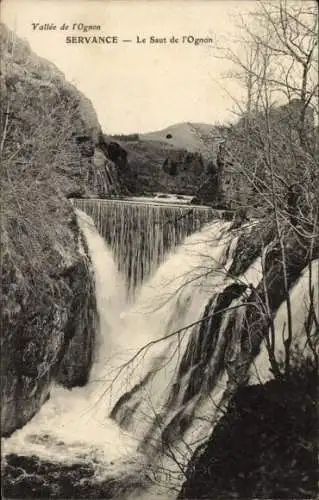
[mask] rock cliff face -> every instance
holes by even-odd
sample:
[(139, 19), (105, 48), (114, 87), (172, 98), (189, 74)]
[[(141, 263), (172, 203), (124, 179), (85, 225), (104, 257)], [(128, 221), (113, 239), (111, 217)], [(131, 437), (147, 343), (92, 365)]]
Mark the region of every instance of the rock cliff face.
[(65, 80), (64, 75), (51, 63), (39, 57), (32, 52), (27, 42), (17, 37), (1, 23), (0, 30), (2, 52), (1, 57), (2, 70), (1, 75), (1, 84), (3, 127), (4, 149), (3, 153), (4, 161), (14, 155), (14, 163), (10, 164), (11, 176), (27, 169), (40, 157), (43, 172), (49, 161), (57, 176), (63, 177), (63, 191), (68, 196), (104, 196), (108, 194), (116, 194), (120, 188), (115, 165), (105, 151), (103, 137), (94, 108), (89, 100), (71, 84)]
[[(51, 383), (54, 379), (68, 388), (78, 385), (84, 385), (87, 381), (94, 353), (94, 342), (97, 319), (95, 303), (94, 286), (89, 259), (84, 248), (82, 237), (78, 229), (72, 207), (65, 204), (59, 214), (62, 218), (58, 227), (64, 230), (63, 248), (54, 249), (49, 246), (40, 250), (38, 257), (44, 260), (37, 266), (31, 262), (22, 262), (26, 257), (12, 241), (10, 231), (4, 232), (5, 239), (2, 249), (3, 282), (2, 297), (2, 316), (1, 367), (2, 393), (1, 433), (6, 436), (23, 425), (34, 415), (49, 396)], [(21, 239), (21, 244), (28, 244), (27, 237)], [(33, 237), (40, 241), (35, 229)], [(34, 246), (29, 244), (31, 252)]]
[(115, 165), (108, 155), (95, 112), (90, 102), (72, 85), (66, 81), (63, 75), (55, 66), (33, 54), (27, 43), (19, 39), (1, 24), (2, 69), (1, 76), (1, 124), (0, 135), (2, 172), (1, 189), (3, 206), (1, 231), (2, 283), (1, 309), (2, 313), (1, 364), (2, 394), (1, 431), (4, 436), (25, 424), (37, 411), (49, 396), (51, 383), (55, 380), (69, 388), (86, 383), (94, 354), (94, 338), (97, 319), (93, 278), (90, 260), (77, 224), (72, 204), (67, 198), (76, 196), (101, 196), (118, 193), (121, 188)]

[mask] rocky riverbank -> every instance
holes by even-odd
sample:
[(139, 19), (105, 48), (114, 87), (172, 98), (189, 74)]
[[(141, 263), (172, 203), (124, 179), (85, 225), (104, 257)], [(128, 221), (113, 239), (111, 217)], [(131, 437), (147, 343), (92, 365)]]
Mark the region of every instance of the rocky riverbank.
[(2, 134), (1, 147), (1, 190), (3, 210), (1, 216), (2, 317), (1, 362), (2, 395), (1, 432), (6, 436), (23, 425), (34, 415), (49, 396), (51, 383), (55, 380), (68, 387), (86, 384), (94, 353), (94, 336), (96, 324), (95, 295), (91, 265), (72, 205), (68, 198), (72, 196), (97, 196), (120, 193), (121, 188), (115, 165), (103, 149), (103, 138), (96, 114), (89, 100), (64, 78), (63, 74), (52, 64), (34, 54), (27, 43), (1, 24), (1, 95)]

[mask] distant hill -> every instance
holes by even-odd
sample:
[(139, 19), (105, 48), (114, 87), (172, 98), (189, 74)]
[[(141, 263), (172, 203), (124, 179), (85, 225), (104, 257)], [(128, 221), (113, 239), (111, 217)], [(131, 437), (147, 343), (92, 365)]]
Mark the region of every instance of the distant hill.
[[(225, 134), (225, 128), (209, 124), (188, 122), (172, 125), (162, 130), (140, 134), (105, 136), (105, 141), (109, 143), (110, 150), (114, 150), (121, 160), (119, 167), (122, 173), (121, 178), (132, 194), (150, 194), (156, 192), (176, 193), (190, 195), (196, 195), (207, 178), (207, 171), (216, 160), (219, 145)], [(215, 186), (208, 186), (208, 197), (213, 201)], [(123, 167), (123, 156), (126, 156), (126, 168)], [(120, 155), (118, 147), (123, 150)], [(110, 156), (116, 163), (116, 158)]]
[(187, 123), (181, 123), (166, 127), (166, 128), (158, 131), (141, 134), (139, 134), (140, 140), (153, 141), (159, 141), (171, 146), (174, 148), (185, 149), (190, 152), (199, 152), (205, 157), (209, 156), (212, 152), (214, 145), (219, 138), (221, 133), (220, 128), (217, 127), (211, 124), (185, 122)]

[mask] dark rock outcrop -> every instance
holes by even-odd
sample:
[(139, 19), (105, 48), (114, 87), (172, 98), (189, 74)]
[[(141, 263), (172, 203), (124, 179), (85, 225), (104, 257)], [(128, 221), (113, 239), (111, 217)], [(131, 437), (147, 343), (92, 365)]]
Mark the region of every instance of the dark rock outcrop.
[[(131, 492), (135, 492), (139, 488), (143, 488), (149, 481), (146, 474), (142, 476), (128, 472), (120, 477), (110, 477), (103, 480), (96, 477), (94, 464), (81, 462), (72, 464), (64, 464), (45, 461), (33, 456), (20, 456), (12, 454), (5, 457), (2, 470), (3, 480), (3, 492), (7, 498), (59, 498), (80, 498), (105, 499), (122, 498)], [(65, 443), (59, 443), (63, 450)]]
[(305, 370), (302, 375), (297, 373), (291, 383), (274, 381), (265, 384), (240, 389), (229, 406), (227, 414), (219, 421), (205, 449), (200, 450), (190, 463), (187, 473), (187, 479), (178, 498), (193, 499), (209, 498), (224, 499), (247, 499), (256, 498), (289, 499), (293, 498), (306, 499), (317, 498), (318, 490), (318, 476), (316, 443), (318, 439), (316, 407), (316, 372)]
[[(20, 261), (20, 256), (17, 248), (8, 236), (2, 247), (2, 326), (1, 353), (1, 399), (2, 403), (1, 422), (1, 432), (4, 437), (23, 425), (34, 415), (49, 396), (51, 381), (56, 380), (67, 387), (86, 384), (88, 378), (94, 353), (94, 343), (97, 320), (94, 287), (90, 261), (84, 249), (81, 235), (76, 225), (73, 209), (68, 207), (69, 218), (61, 221), (60, 226), (65, 232), (64, 248), (55, 253), (51, 247), (37, 257), (43, 259), (43, 264), (37, 268), (38, 276), (32, 276), (34, 269)], [(48, 261), (52, 264), (48, 270)]]
[(114, 164), (116, 168), (117, 176), (120, 186), (121, 193), (127, 195), (135, 193), (136, 187), (136, 179), (127, 158), (129, 153), (119, 143), (109, 139), (107, 136), (102, 136), (100, 142), (102, 151), (105, 155), (109, 157)]
[(121, 147), (118, 143), (114, 142), (110, 141), (112, 142), (106, 143), (106, 148), (110, 159), (121, 169), (125, 169), (127, 166), (127, 154), (126, 150)]

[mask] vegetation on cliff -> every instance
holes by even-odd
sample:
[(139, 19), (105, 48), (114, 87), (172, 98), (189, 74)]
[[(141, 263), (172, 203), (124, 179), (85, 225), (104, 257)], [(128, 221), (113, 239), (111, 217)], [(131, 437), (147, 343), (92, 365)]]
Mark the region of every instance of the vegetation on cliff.
[[(236, 388), (226, 413), (209, 437), (208, 443), (194, 454), (180, 498), (316, 498), (318, 477), (316, 415), (319, 325), (318, 318), (318, 265), (311, 262), (318, 258), (318, 198), (318, 145), (316, 136), (318, 76), (318, 12), (314, 4), (294, 5), (282, 1), (270, 4), (261, 2), (250, 18), (242, 19), (242, 38), (240, 48), (245, 48), (244, 57), (225, 45), (220, 53), (235, 63), (235, 69), (231, 76), (243, 82), (246, 95), (245, 103), (239, 103), (239, 121), (229, 129), (219, 156), (225, 202), (240, 215), (238, 225), (249, 215), (258, 218), (250, 237), (239, 239), (230, 273), (236, 276), (246, 268), (248, 261), (261, 255), (262, 280), (252, 293), (243, 317), (243, 325), (239, 330), (241, 346), (229, 369), (229, 382)], [(269, 363), (268, 382), (263, 385), (257, 362), (256, 378), (260, 385), (244, 388), (246, 368), (263, 338)], [(306, 309), (301, 318), (297, 316), (297, 302), (292, 302), (291, 287), (299, 279), (302, 267), (307, 269), (307, 302), (301, 295), (294, 298), (305, 303)], [(281, 303), (287, 319), (280, 329), (274, 318)], [(278, 98), (287, 102), (279, 107), (277, 103)]]
[(156, 132), (144, 134), (134, 134), (119, 136), (104, 137), (106, 141), (116, 141), (118, 147), (126, 152), (126, 166), (119, 170), (123, 172), (123, 183), (133, 195), (150, 194), (157, 192), (163, 192), (193, 195), (200, 194), (201, 200), (218, 203), (218, 179), (211, 176), (213, 157), (216, 161), (216, 156), (221, 135), (220, 127), (206, 124), (181, 123)]
[(39, 57), (32, 52), (27, 42), (21, 40), (1, 23), (1, 92), (2, 96), (1, 107), (2, 124), (0, 145), (3, 183), (5, 188), (11, 182), (20, 182), (25, 176), (33, 179), (33, 189), (40, 184), (49, 183), (60, 189), (64, 195), (71, 196), (75, 194), (82, 196), (115, 194), (120, 190), (115, 167), (103, 150), (104, 142), (95, 111), (90, 101), (71, 84), (65, 80), (64, 75), (51, 63)]
[[(225, 274), (239, 286), (244, 285), (244, 292), (237, 295), (239, 303), (231, 303), (232, 287), (216, 295), (208, 305), (199, 326), (191, 324), (192, 337), (183, 356), (170, 397), (160, 410), (155, 412), (155, 419), (143, 449), (160, 448), (187, 477), (184, 498), (270, 498), (313, 498), (316, 494), (316, 451), (312, 441), (318, 439), (315, 431), (315, 384), (318, 368), (319, 319), (318, 314), (318, 273), (319, 237), (318, 145), (315, 134), (317, 116), (317, 37), (318, 15), (314, 5), (295, 6), (282, 1), (272, 4), (260, 3), (260, 11), (254, 13), (251, 24), (245, 24), (243, 46), (248, 49), (243, 62), (232, 52), (227, 53), (239, 67), (238, 73), (247, 94), (247, 100), (236, 124), (226, 129), (225, 142), (221, 144), (216, 160), (225, 202), (237, 215), (232, 226), (239, 236), (230, 269), (224, 269)], [(216, 413), (230, 412), (219, 442), (214, 449), (215, 432), (211, 434), (205, 459), (196, 470), (196, 454), (187, 471), (184, 467), (185, 459), (178, 454), (178, 444), (184, 443), (187, 457), (189, 446), (183, 439), (193, 421), (198, 400), (210, 396), (226, 371), (227, 381), (221, 404), (216, 411), (203, 416), (213, 428), (217, 421)], [(262, 348), (266, 351), (269, 384), (261, 384), (255, 388), (243, 389), (249, 378), (249, 369)], [(250, 275), (260, 266), (260, 279), (254, 284), (243, 282), (242, 273), (250, 268)], [(234, 459), (227, 453), (229, 432), (235, 439), (233, 450), (239, 457)], [(170, 341), (175, 334), (178, 349), (186, 327), (166, 335)], [(237, 447), (237, 442), (242, 443), (240, 434), (252, 425), (252, 436), (245, 434), (248, 446)], [(293, 293), (302, 276), (306, 278), (305, 295)], [(228, 466), (236, 461), (235, 479), (229, 484)], [(284, 320), (279, 323), (275, 319), (278, 311), (284, 311)], [(255, 452), (249, 447), (262, 434)], [(244, 458), (250, 451), (252, 455), (246, 468)], [(205, 472), (208, 463), (219, 469)], [(299, 318), (299, 301), (305, 306)], [(244, 221), (250, 230), (239, 230)], [(211, 270), (202, 272), (214, 272), (216, 263), (212, 261)], [(260, 418), (258, 404), (264, 413)], [(225, 451), (219, 464), (219, 453)], [(220, 469), (222, 476), (219, 482), (217, 476)], [(143, 352), (152, 346), (150, 342)]]
[(0, 135), (2, 216), (1, 221), (2, 315), (1, 362), (2, 392), (2, 433), (8, 434), (26, 422), (38, 409), (49, 394), (50, 381), (55, 378), (69, 387), (86, 382), (92, 360), (96, 317), (93, 279), (90, 264), (69, 197), (114, 194), (120, 189), (115, 166), (103, 151), (104, 142), (94, 109), (89, 101), (69, 83), (55, 66), (32, 53), (28, 44), (1, 24), (1, 126)]

